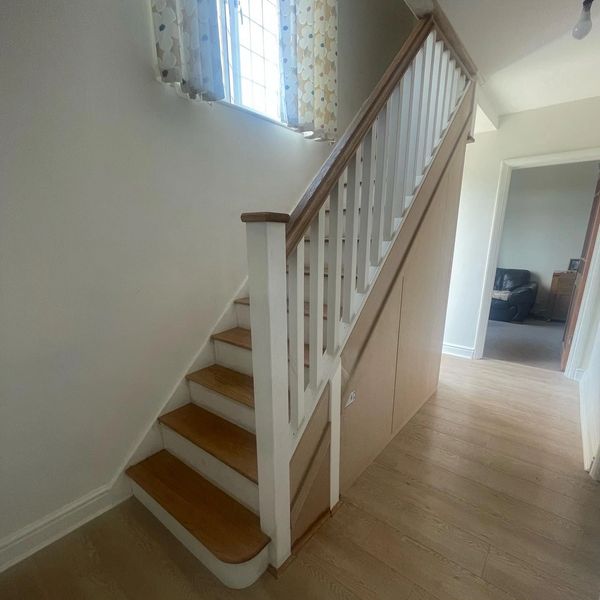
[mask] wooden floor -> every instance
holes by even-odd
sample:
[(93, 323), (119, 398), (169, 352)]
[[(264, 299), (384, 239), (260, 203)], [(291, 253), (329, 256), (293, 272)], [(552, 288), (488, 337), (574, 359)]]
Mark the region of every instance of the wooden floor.
[(225, 589), (133, 498), (1, 575), (0, 596), (1, 600), (54, 599), (271, 599), (470, 600), (490, 599), (555, 600), (598, 600), (600, 589), (600, 487), (582, 471), (577, 395), (575, 386), (557, 373), (501, 362), (444, 358), (440, 389), (368, 469), (345, 496), (342, 507), (303, 548), (278, 581), (267, 574), (250, 589), (237, 592)]

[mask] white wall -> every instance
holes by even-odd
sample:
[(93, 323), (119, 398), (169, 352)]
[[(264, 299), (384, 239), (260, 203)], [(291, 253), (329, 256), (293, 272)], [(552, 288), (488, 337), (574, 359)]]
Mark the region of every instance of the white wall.
[(474, 346), (495, 205), (500, 179), (502, 161), (513, 158), (551, 154), (590, 148), (600, 148), (600, 128), (595, 126), (600, 109), (600, 97), (502, 117), (499, 131), (479, 134), (475, 143), (468, 146), (459, 214), (458, 226), (444, 343), (446, 350), (455, 348), (467, 355), (473, 351)]
[(532, 272), (532, 280), (538, 281), (539, 287), (535, 310), (540, 312), (547, 308), (553, 272), (567, 270), (570, 258), (580, 258), (599, 172), (597, 161), (514, 170), (512, 176), (501, 241), (498, 267), (527, 269)]
[[(600, 461), (600, 325), (596, 330), (585, 371), (580, 383), (580, 392), (582, 404), (582, 421), (584, 456), (585, 467), (589, 469), (594, 458)], [(595, 465), (596, 478), (600, 479), (600, 469)]]
[(399, 0), (338, 0), (339, 13), (338, 18), (339, 31), (343, 33), (338, 40), (338, 52), (340, 60), (338, 67), (338, 78), (340, 103), (338, 117), (341, 130), (349, 124), (379, 80), (380, 77), (400, 48), (397, 40), (406, 40), (416, 21), (405, 3)]
[[(149, 0), (80, 0), (76, 2), (23, 0), (3, 5), (0, 33), (1, 86), (0, 92), (0, 444), (0, 552), (3, 539), (105, 484), (113, 477), (149, 421), (168, 397), (246, 275), (245, 236), (239, 213), (251, 210), (290, 211), (331, 148), (236, 109), (190, 102), (154, 80)], [(362, 100), (393, 50), (400, 47), (411, 17), (392, 0), (379, 1), (376, 10), (359, 11), (360, 3), (340, 0), (340, 24), (351, 23), (354, 9), (370, 34), (365, 46), (371, 58), (378, 56), (372, 32), (380, 29), (382, 53), (371, 72), (365, 63), (350, 81), (344, 55), (340, 53), (340, 110), (343, 121)], [(360, 27), (340, 28), (340, 48), (361, 48)]]

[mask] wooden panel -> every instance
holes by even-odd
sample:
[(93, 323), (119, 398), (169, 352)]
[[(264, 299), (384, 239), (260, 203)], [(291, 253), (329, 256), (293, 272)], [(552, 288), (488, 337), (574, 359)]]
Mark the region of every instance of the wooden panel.
[(464, 154), (459, 151), (453, 158), (434, 196), (433, 201), (401, 273), (404, 279), (398, 347), (393, 423), (393, 434), (399, 430), (434, 392), (437, 387), (449, 284), (460, 189), (458, 184), (461, 180)]
[[(292, 521), (292, 542), (297, 541), (323, 513), (329, 510), (329, 449), (322, 458), (321, 464), (309, 481), (307, 477), (316, 456), (324, 435), (329, 436), (328, 429), (330, 419), (329, 414), (329, 388), (326, 387), (299, 443), (290, 462), (290, 497), (293, 503), (301, 494), (303, 507)], [(330, 438), (324, 441), (329, 446)], [(302, 489), (306, 485), (308, 489)]]
[[(392, 290), (385, 309), (380, 316), (363, 353), (350, 376), (346, 370), (345, 351), (354, 352), (354, 348), (347, 346), (342, 355), (343, 372), (342, 377), (342, 403), (340, 489), (343, 495), (356, 478), (373, 460), (390, 439), (393, 404), (396, 358), (402, 284), (400, 279)], [(345, 406), (352, 391), (356, 393), (356, 400), (346, 408)], [(354, 342), (352, 335), (348, 343)]]

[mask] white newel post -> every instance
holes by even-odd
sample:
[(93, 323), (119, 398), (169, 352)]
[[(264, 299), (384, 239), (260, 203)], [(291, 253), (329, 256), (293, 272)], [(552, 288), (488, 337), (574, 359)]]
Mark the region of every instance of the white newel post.
[(286, 284), (286, 223), (289, 219), (289, 215), (273, 213), (250, 213), (241, 216), (246, 225), (251, 319), (253, 372), (254, 380), (260, 521), (262, 530), (272, 538), (270, 560), (274, 567), (280, 567), (291, 554), (290, 507), (290, 484), (289, 473), (290, 445), (288, 403), (288, 370)]

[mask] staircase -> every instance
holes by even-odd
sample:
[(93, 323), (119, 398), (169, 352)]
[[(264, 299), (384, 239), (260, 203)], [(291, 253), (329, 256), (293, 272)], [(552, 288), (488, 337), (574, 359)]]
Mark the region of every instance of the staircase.
[(247, 231), (250, 296), (235, 301), (237, 327), (212, 335), (215, 364), (187, 376), (191, 402), (158, 418), (164, 449), (126, 470), (136, 496), (191, 552), (227, 586), (240, 589), (253, 583), (269, 566), (279, 569), (291, 553), (290, 460), (325, 389), (329, 386), (331, 447), (330, 507), (339, 501), (339, 448), (341, 385), (340, 354), (367, 298), (445, 138), (454, 120), (469, 121), (473, 100), (472, 71), (448, 41), (451, 37), (433, 15), (421, 21), (321, 170), (292, 215), (253, 213), (242, 215)]

